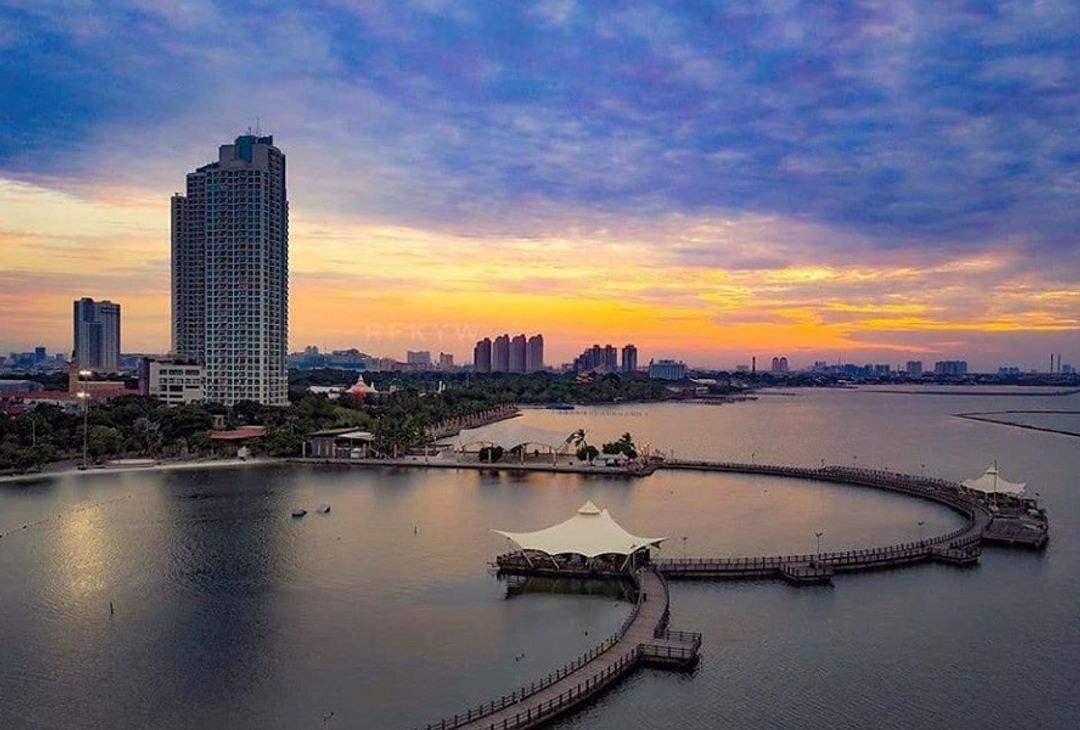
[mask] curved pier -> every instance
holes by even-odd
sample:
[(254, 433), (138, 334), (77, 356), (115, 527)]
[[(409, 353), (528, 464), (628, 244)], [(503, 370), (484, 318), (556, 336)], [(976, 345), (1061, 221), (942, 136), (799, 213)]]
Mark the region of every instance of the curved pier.
[(520, 552), (498, 555), (495, 564), (501, 573), (521, 575), (552, 575), (633, 580), (637, 590), (636, 603), (620, 630), (593, 649), (537, 682), (462, 713), (426, 726), (421, 730), (464, 728), (471, 730), (512, 730), (537, 727), (573, 710), (641, 666), (684, 669), (696, 664), (702, 635), (668, 629), (670, 614), (667, 579), (757, 579), (780, 578), (797, 586), (830, 582), (834, 573), (897, 568), (932, 560), (962, 566), (977, 563), (983, 541), (1037, 548), (1045, 546), (1049, 534), (1045, 512), (1036, 509), (1003, 516), (953, 482), (886, 471), (832, 466), (818, 468), (683, 460), (658, 463), (656, 468), (754, 474), (815, 480), (895, 491), (942, 504), (963, 516), (966, 524), (952, 532), (918, 541), (870, 548), (817, 554), (742, 557), (659, 559), (633, 572), (604, 572), (528, 561)]

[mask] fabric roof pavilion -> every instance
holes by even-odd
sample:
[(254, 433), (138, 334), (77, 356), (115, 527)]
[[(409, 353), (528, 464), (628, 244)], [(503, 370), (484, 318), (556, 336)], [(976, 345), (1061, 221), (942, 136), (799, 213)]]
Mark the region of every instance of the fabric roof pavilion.
[(535, 532), (519, 533), (497, 530), (492, 531), (508, 538), (524, 550), (541, 552), (548, 555), (575, 554), (590, 558), (605, 554), (628, 555), (645, 548), (659, 545), (667, 537), (642, 537), (631, 534), (614, 521), (606, 509), (602, 510), (588, 500), (573, 517), (561, 523)]
[(961, 485), (967, 489), (987, 494), (999, 493), (1019, 497), (1025, 494), (1026, 484), (1010, 482), (1000, 477), (996, 463), (988, 468), (984, 474), (975, 479), (964, 480)]

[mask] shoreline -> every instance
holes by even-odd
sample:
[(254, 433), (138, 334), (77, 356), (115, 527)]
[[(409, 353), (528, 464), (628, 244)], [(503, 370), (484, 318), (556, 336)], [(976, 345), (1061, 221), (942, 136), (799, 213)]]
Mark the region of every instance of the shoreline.
[(206, 468), (234, 468), (248, 466), (266, 466), (286, 463), (288, 459), (265, 457), (245, 460), (235, 459), (227, 459), (157, 463), (150, 465), (113, 466), (84, 469), (73, 468), (54, 471), (44, 471), (26, 474), (0, 476), (0, 484), (25, 482), (62, 477), (101, 474), (110, 474)]

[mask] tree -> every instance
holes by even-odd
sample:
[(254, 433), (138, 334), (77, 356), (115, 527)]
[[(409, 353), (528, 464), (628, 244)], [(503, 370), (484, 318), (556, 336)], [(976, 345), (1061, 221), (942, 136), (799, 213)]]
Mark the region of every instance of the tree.
[(587, 462), (591, 464), (599, 455), (599, 451), (594, 446), (586, 444), (578, 448), (576, 452), (576, 455), (579, 460)]
[(123, 444), (123, 433), (118, 429), (111, 426), (95, 425), (90, 428), (88, 436), (88, 448), (92, 456), (99, 461), (109, 456), (115, 456), (121, 451)]

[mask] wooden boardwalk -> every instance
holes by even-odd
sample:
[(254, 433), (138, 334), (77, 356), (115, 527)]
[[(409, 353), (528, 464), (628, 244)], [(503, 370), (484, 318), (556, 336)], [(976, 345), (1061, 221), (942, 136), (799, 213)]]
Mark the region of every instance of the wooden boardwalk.
[(816, 480), (896, 491), (942, 504), (965, 517), (965, 526), (951, 532), (916, 541), (869, 548), (810, 554), (745, 557), (669, 559), (655, 561), (656, 566), (667, 578), (696, 579), (782, 578), (794, 584), (828, 583), (834, 573), (897, 568), (922, 562), (935, 561), (958, 565), (974, 565), (980, 555), (982, 538), (993, 521), (993, 514), (986, 506), (964, 495), (957, 484), (943, 480), (876, 470), (830, 466), (819, 469), (759, 464), (735, 464), (683, 461), (666, 463), (664, 468), (748, 473)]
[[(692, 579), (757, 579), (780, 578), (798, 586), (829, 582), (835, 573), (897, 568), (930, 561), (969, 566), (978, 561), (983, 540), (1039, 548), (1045, 546), (1049, 532), (1045, 512), (1037, 510), (997, 514), (989, 505), (968, 494), (955, 482), (886, 471), (833, 466), (817, 468), (695, 461), (665, 461), (656, 468), (757, 474), (815, 480), (895, 491), (942, 504), (963, 516), (965, 525), (948, 533), (917, 541), (862, 549), (810, 554), (745, 557), (659, 559), (633, 573), (603, 573), (530, 562), (519, 553), (500, 554), (495, 561), (499, 571), (506, 574), (632, 579), (637, 589), (636, 603), (620, 630), (577, 659), (524, 688), (426, 726), (421, 730), (514, 730), (539, 727), (585, 703), (640, 666), (685, 669), (696, 664), (702, 635), (671, 630), (667, 578)], [(499, 469), (518, 471), (574, 471), (593, 474), (595, 468), (554, 469), (533, 464), (499, 465)], [(479, 465), (442, 461), (397, 463), (401, 466), (459, 468), (485, 468)]]
[(666, 582), (657, 571), (645, 567), (633, 576), (637, 587), (637, 602), (620, 630), (584, 655), (542, 679), (516, 691), (453, 716), (425, 726), (422, 730), (447, 730), (453, 728), (466, 728), (470, 730), (514, 730), (538, 727), (584, 703), (640, 666), (680, 668), (693, 666), (701, 640), (700, 634), (668, 630), (669, 604)]

